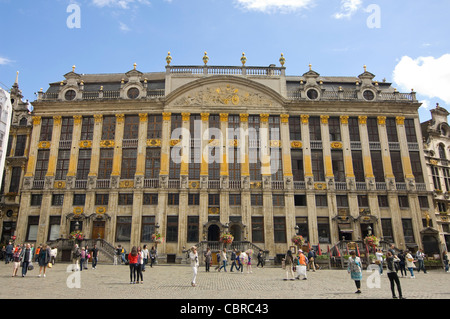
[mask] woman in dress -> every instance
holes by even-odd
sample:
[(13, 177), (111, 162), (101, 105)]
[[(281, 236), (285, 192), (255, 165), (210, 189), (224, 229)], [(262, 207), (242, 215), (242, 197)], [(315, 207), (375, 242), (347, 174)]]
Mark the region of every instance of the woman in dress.
[(43, 277), (46, 277), (46, 269), (50, 260), (50, 249), (45, 243), (42, 248), (40, 250), (38, 257), (38, 263), (40, 267), (40, 269), (38, 277), (41, 277), (41, 273), (43, 273)]
[(351, 275), (351, 279), (353, 279), (358, 290), (354, 293), (361, 293), (361, 289), (362, 271), (362, 266), (360, 258), (356, 256), (356, 252), (352, 251), (350, 256), (348, 260), (348, 271)]
[(196, 246), (192, 246), (190, 250), (191, 250), (189, 255), (193, 272), (193, 277), (191, 283), (191, 284), (194, 288), (196, 285), (196, 280), (198, 269), (199, 264), (198, 257), (197, 248)]

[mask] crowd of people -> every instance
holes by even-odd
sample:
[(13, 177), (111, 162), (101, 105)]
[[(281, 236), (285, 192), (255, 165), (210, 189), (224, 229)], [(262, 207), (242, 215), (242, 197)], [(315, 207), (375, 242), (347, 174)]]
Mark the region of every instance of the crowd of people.
[(12, 278), (18, 275), (19, 268), (22, 267), (21, 276), (26, 277), (28, 270), (34, 269), (33, 263), (37, 263), (39, 266), (39, 272), (38, 277), (46, 277), (46, 270), (54, 265), (56, 261), (57, 251), (57, 247), (51, 247), (46, 244), (42, 244), (36, 247), (32, 244), (14, 244), (10, 241), (7, 245), (2, 247), (1, 255), (6, 264), (12, 263), (13, 267), (12, 274)]
[[(408, 277), (408, 271), (411, 279), (416, 278), (414, 272), (427, 274), (425, 263), (426, 256), (421, 248), (413, 255), (411, 251), (397, 250), (393, 244), (384, 252), (377, 248), (375, 264), (379, 266), (379, 274), (383, 275), (384, 265), (389, 280), (393, 298), (403, 298), (399, 274), (401, 278)], [(58, 251), (56, 247), (51, 247), (46, 244), (42, 244), (36, 247), (32, 244), (14, 244), (10, 242), (2, 247), (0, 258), (4, 260), (6, 264), (12, 263), (13, 267), (12, 272), (13, 277), (17, 276), (20, 268), (22, 277), (26, 276), (28, 271), (34, 269), (34, 262), (40, 267), (38, 277), (46, 277), (46, 271), (56, 263)], [(128, 254), (125, 248), (119, 245), (115, 248), (114, 265), (129, 264), (130, 276), (130, 284), (143, 284), (143, 273), (147, 264), (151, 267), (155, 264), (157, 252), (154, 246), (149, 250), (145, 244), (143, 248), (134, 246)], [(307, 280), (307, 271), (315, 271), (317, 266), (315, 262), (316, 256), (314, 249), (310, 249), (307, 255), (300, 249), (296, 252), (289, 249), (282, 260), (282, 266), (285, 271), (285, 280)], [(236, 271), (243, 273), (245, 269), (248, 274), (252, 273), (253, 253), (251, 249), (245, 251), (231, 250), (230, 252), (225, 248), (215, 253), (217, 264), (214, 270), (227, 272), (228, 262), (231, 261), (230, 272)], [(97, 267), (99, 250), (95, 244), (92, 248), (86, 246), (80, 247), (75, 243), (72, 253), (72, 259), (73, 271), (81, 271), (88, 268), (89, 259), (94, 271)], [(356, 255), (356, 251), (352, 251), (348, 260), (347, 270), (357, 289), (356, 293), (360, 294), (363, 269), (361, 258)], [(195, 287), (199, 264), (198, 248), (194, 246), (189, 251), (189, 258), (193, 273), (191, 285)], [(204, 254), (205, 272), (209, 272), (213, 263), (213, 253), (209, 247)], [(264, 268), (265, 264), (264, 252), (260, 250), (257, 255), (257, 268)], [(449, 272), (449, 254), (445, 251), (442, 256), (445, 272)]]

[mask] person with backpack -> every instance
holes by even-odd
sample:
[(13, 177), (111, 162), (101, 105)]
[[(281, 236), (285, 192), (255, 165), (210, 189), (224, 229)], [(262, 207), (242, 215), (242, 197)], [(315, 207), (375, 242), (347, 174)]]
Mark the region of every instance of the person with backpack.
[(316, 254), (313, 248), (312, 247), (308, 253), (308, 272), (312, 267), (312, 269), (314, 273), (316, 269), (315, 264)]
[(362, 266), (360, 258), (356, 256), (356, 252), (352, 251), (348, 260), (348, 266), (347, 270), (350, 275), (351, 275), (351, 279), (354, 280), (357, 290), (355, 293), (360, 294), (361, 292), (362, 269)]

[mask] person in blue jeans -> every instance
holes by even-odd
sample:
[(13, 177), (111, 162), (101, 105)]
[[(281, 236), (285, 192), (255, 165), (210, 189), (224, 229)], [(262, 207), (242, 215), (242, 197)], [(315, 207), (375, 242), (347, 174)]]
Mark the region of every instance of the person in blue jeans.
[(25, 277), (27, 273), (28, 269), (28, 267), (31, 263), (32, 261), (33, 253), (30, 244), (27, 244), (25, 248), (22, 251), (19, 258), (22, 263), (22, 277)]
[(230, 270), (230, 272), (233, 272), (233, 267), (235, 267), (238, 272), (240, 268), (238, 267), (237, 262), (239, 263), (239, 258), (238, 260), (236, 249), (234, 249), (231, 254), (231, 258), (232, 264)]
[(224, 248), (221, 253), (221, 259), (223, 264), (222, 265), (219, 269), (219, 273), (220, 272), (222, 268), (223, 268), (225, 272), (227, 272), (226, 268), (227, 264), (227, 255), (226, 248)]

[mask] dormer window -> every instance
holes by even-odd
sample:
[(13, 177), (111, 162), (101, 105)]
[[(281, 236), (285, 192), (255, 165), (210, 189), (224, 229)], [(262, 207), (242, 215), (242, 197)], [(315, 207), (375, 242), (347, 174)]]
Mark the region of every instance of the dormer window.
[(70, 90), (66, 91), (65, 95), (65, 99), (69, 101), (70, 101), (74, 100), (76, 96), (76, 92), (73, 90)]
[(447, 158), (446, 155), (445, 149), (444, 145), (440, 144), (439, 147), (439, 158), (441, 159), (445, 159)]
[(365, 90), (363, 93), (363, 96), (365, 100), (369, 101), (373, 101), (375, 97), (375, 95), (373, 91), (369, 90)]
[(127, 94), (128, 98), (133, 99), (139, 98), (138, 97), (140, 93), (138, 88), (130, 88), (127, 92)]
[(318, 99), (319, 95), (318, 91), (315, 89), (309, 89), (307, 92), (307, 96), (310, 100), (314, 100)]

